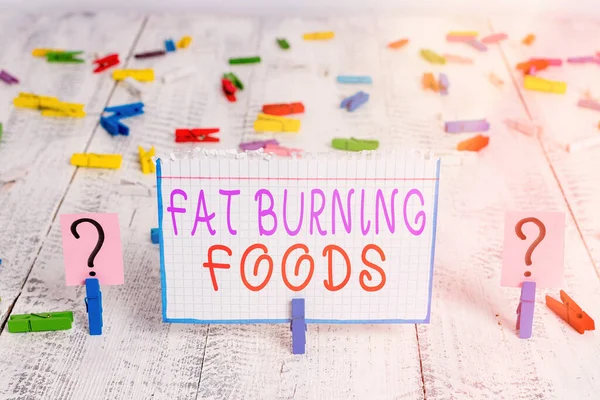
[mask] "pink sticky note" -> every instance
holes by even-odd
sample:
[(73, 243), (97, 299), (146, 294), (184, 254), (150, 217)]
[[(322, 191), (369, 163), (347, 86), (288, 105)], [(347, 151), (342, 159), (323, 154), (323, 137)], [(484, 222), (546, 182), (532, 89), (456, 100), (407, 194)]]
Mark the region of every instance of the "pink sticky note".
[[(505, 216), (505, 224), (501, 286), (520, 287), (523, 281), (535, 281), (538, 288), (554, 288), (563, 286), (564, 250), (565, 216), (563, 212), (522, 212), (507, 212)], [(517, 231), (521, 233), (524, 239), (520, 238)]]
[[(85, 278), (98, 278), (101, 285), (118, 285), (124, 283), (124, 271), (118, 214), (108, 214), (91, 213), (87, 214), (60, 214), (60, 222), (62, 235), (66, 280), (67, 286), (80, 285), (85, 284)], [(93, 252), (98, 246), (99, 248), (94, 257)]]

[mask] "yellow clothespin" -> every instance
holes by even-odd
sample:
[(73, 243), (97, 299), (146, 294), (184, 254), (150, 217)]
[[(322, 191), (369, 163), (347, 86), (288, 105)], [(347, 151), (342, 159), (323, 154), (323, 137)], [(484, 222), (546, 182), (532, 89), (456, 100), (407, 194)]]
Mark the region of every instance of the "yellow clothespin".
[(470, 36), (474, 37), (478, 36), (478, 32), (476, 31), (453, 31), (448, 33), (448, 36)]
[(319, 32), (307, 33), (303, 35), (303, 39), (306, 40), (326, 40), (334, 38), (335, 34), (331, 31), (328, 31), (324, 32)]
[(85, 116), (86, 114), (83, 109), (84, 108), (84, 104), (70, 103), (58, 101), (47, 104), (41, 103), (42, 113), (41, 111), (42, 116), (59, 117), (70, 117), (81, 118)]
[(26, 108), (39, 109), (42, 103), (46, 104), (59, 101), (57, 97), (40, 96), (30, 93), (26, 93), (22, 92), (13, 100), (13, 104), (17, 107)]
[(141, 167), (144, 174), (155, 173), (155, 165), (151, 158), (155, 155), (155, 150), (154, 145), (146, 152), (142, 146), (138, 146)]
[(113, 79), (117, 81), (121, 81), (128, 77), (130, 77), (136, 80), (141, 82), (145, 82), (154, 81), (154, 69), (133, 70), (135, 69), (128, 69), (124, 70), (113, 70)]
[(176, 45), (177, 48), (186, 48), (190, 45), (192, 41), (192, 37), (190, 36), (185, 36), (179, 40)]
[(526, 89), (551, 93), (564, 94), (566, 91), (567, 86), (566, 82), (557, 81), (553, 81), (544, 79), (530, 75), (526, 75), (524, 79), (524, 88)]
[(71, 158), (71, 164), (75, 166), (81, 167), (98, 168), (115, 169), (119, 169), (121, 165), (122, 161), (122, 155), (118, 154), (104, 154), (82, 153), (74, 153)]
[(37, 48), (32, 51), (32, 55), (35, 57), (45, 57), (48, 52), (60, 52), (65, 50), (59, 49), (39, 48)]
[(428, 49), (421, 49), (420, 54), (423, 58), (431, 63), (438, 64), (444, 64), (446, 63), (446, 59), (438, 54)]
[(297, 132), (300, 130), (301, 122), (300, 120), (265, 114), (260, 113), (257, 118), (254, 124), (255, 131), (285, 132)]

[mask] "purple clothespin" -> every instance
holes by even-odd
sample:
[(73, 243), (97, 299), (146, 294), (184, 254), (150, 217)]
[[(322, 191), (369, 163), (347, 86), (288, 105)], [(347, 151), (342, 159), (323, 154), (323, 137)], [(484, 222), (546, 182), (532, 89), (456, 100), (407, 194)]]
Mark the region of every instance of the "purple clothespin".
[(305, 354), (306, 334), (307, 326), (305, 320), (305, 299), (292, 299), (292, 316), (291, 320), (292, 342), (292, 354)]
[(439, 81), (440, 90), (440, 94), (444, 96), (448, 94), (449, 82), (447, 77), (445, 73), (440, 73), (439, 76), (438, 83)]
[(488, 51), (487, 50), (487, 46), (475, 39), (472, 39), (466, 42), (466, 43), (470, 45), (472, 47), (482, 52)]
[(534, 313), (535, 297), (536, 282), (523, 282), (522, 284), (520, 300), (517, 310), (518, 315), (516, 328), (519, 332), (519, 338), (524, 339), (530, 338), (532, 334), (533, 317)]
[(340, 108), (344, 108), (351, 112), (355, 110), (363, 104), (369, 100), (369, 95), (361, 90), (354, 95), (344, 99), (341, 103)]
[(583, 56), (579, 57), (573, 57), (567, 58), (567, 62), (570, 63), (584, 63), (595, 62), (595, 59), (597, 59), (593, 56)]
[(257, 141), (242, 143), (239, 146), (241, 150), (248, 151), (258, 150), (267, 146), (268, 145), (279, 145), (278, 141), (274, 139), (270, 139), (272, 140)]
[(451, 121), (445, 123), (445, 132), (450, 133), (477, 132), (483, 132), (488, 131), (490, 126), (488, 122), (484, 120), (459, 121)]
[(13, 84), (17, 84), (19, 83), (18, 79), (3, 70), (1, 70), (0, 73), (0, 80), (1, 80), (10, 85)]

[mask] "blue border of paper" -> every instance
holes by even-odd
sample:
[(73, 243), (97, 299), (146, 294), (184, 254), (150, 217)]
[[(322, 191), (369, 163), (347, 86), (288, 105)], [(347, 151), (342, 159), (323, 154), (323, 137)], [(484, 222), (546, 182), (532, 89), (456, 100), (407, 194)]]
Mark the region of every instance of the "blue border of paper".
[[(161, 176), (161, 160), (157, 158), (156, 163), (157, 191), (158, 205), (158, 220), (160, 235), (160, 268), (162, 299), (162, 316), (163, 322), (170, 323), (205, 324), (255, 324), (266, 323), (270, 324), (283, 323), (289, 323), (291, 319), (251, 319), (229, 320), (204, 320), (185, 318), (181, 319), (173, 318), (167, 318), (167, 295), (166, 278), (164, 256), (163, 227), (163, 210)], [(340, 324), (418, 324), (430, 322), (434, 265), (435, 246), (437, 225), (438, 198), (439, 192), (440, 170), (440, 161), (438, 158), (436, 170), (436, 178), (434, 200), (434, 205), (432, 227), (432, 239), (430, 263), (430, 275), (427, 312), (426, 317), (422, 320), (398, 319), (360, 320), (344, 320), (314, 319), (306, 318), (305, 323)]]

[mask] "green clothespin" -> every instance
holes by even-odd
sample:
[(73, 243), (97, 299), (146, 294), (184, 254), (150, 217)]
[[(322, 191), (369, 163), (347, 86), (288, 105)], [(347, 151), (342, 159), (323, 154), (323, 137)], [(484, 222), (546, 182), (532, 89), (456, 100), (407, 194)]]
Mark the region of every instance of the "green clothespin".
[(228, 80), (232, 82), (234, 86), (236, 86), (238, 89), (243, 90), (244, 88), (244, 86), (240, 79), (233, 73), (232, 72), (228, 72), (223, 75), (223, 78)]
[(256, 56), (254, 57), (233, 58), (229, 58), (229, 64), (233, 65), (242, 64), (247, 64), (258, 63), (262, 62), (260, 56)]
[(60, 312), (36, 314), (31, 314), (11, 315), (8, 322), (8, 332), (13, 333), (34, 332), (49, 331), (66, 330), (71, 329), (73, 320), (73, 314), (70, 310), (64, 312)]
[(286, 50), (290, 48), (290, 46), (286, 39), (282, 38), (277, 38), (276, 40), (280, 48)]
[(332, 141), (332, 147), (336, 149), (350, 151), (376, 150), (379, 146), (379, 140), (365, 140), (353, 138), (348, 139), (344, 138), (334, 138)]
[(74, 58), (78, 55), (83, 53), (83, 51), (61, 52), (46, 52), (47, 62), (68, 63), (84, 63), (84, 59)]

